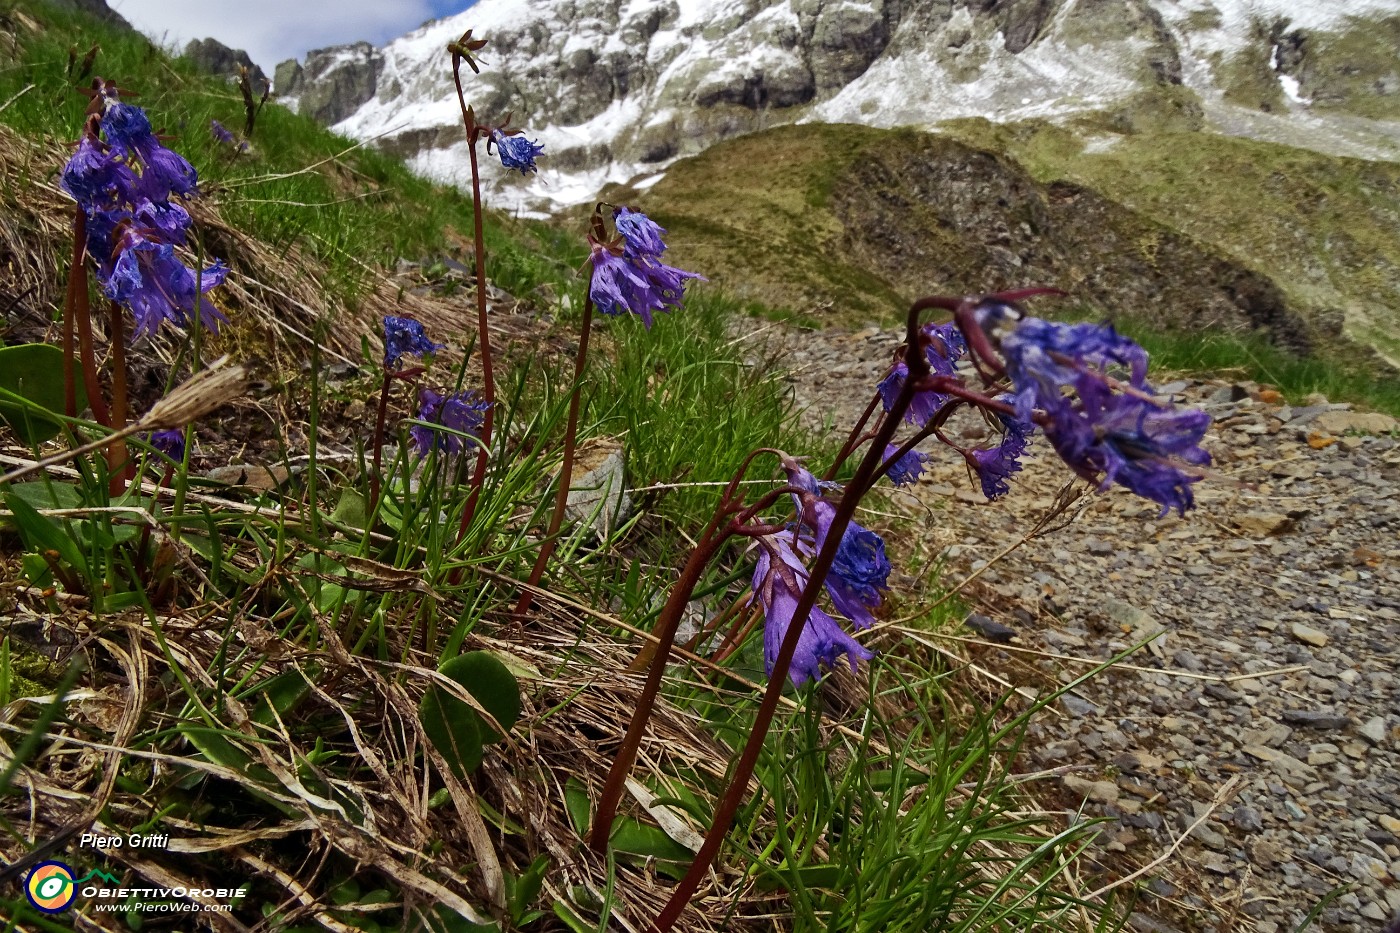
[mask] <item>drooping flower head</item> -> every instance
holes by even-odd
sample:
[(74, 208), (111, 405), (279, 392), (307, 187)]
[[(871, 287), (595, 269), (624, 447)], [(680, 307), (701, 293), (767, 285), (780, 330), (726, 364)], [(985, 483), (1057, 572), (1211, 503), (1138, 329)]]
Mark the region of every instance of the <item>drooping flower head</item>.
[(410, 435), (421, 457), (434, 448), (449, 454), (459, 453), (464, 447), (464, 435), (478, 438), (489, 404), (470, 391), (446, 395), (425, 388), (420, 390), (419, 420), (442, 426), (444, 430), (417, 423), (410, 427)]
[(180, 428), (155, 432), (150, 435), (149, 442), (154, 448), (178, 463), (184, 460), (186, 449), (185, 430)]
[(626, 208), (619, 208), (615, 215), (619, 236), (608, 243), (590, 233), (591, 252), (589, 262), (592, 270), (589, 295), (598, 312), (609, 315), (636, 314), (649, 329), (655, 313), (669, 311), (680, 306), (686, 281), (705, 277), (664, 264), (657, 258), (665, 246), (659, 238), (663, 230), (643, 214)]
[(221, 122), (216, 119), (211, 119), (210, 124), (211, 133), (216, 140), (225, 145), (231, 146), (236, 145), (236, 140), (234, 136)]
[(1201, 478), (1200, 473), (1181, 467), (1209, 465), (1211, 457), (1200, 445), (1211, 419), (1200, 410), (1181, 410), (1154, 398), (1146, 377), (1147, 353), (1137, 344), (1106, 325), (1059, 323), (1024, 317), (1001, 337), (1001, 346), (1015, 391), (1017, 415), (1027, 421), (1038, 408), (1043, 431), (1061, 458), (1082, 477), (1100, 480), (1101, 490), (1116, 482), (1162, 505), (1163, 515), (1173, 507), (1181, 513), (1195, 504), (1190, 485)]
[[(924, 325), (920, 331), (920, 344), (933, 376), (952, 376), (957, 374), (956, 363), (966, 352), (966, 343), (958, 327), (952, 323)], [(915, 392), (905, 413), (905, 420), (919, 427), (925, 426), (948, 400), (948, 396), (929, 389), (921, 389)], [(885, 411), (891, 411), (909, 376), (908, 364), (902, 358), (893, 363), (890, 370), (877, 386)]]
[[(998, 418), (1005, 432), (1001, 443), (995, 447), (974, 449), (965, 453), (966, 459), (978, 476), (985, 496), (990, 500), (995, 500), (1010, 492), (1009, 478), (1022, 469), (1021, 458), (1027, 450), (1031, 436), (1034, 432), (1034, 424), (1010, 415), (999, 414)], [(1002, 396), (1000, 400), (1009, 400), (1009, 396)]]
[(624, 239), (624, 255), (634, 259), (646, 256), (656, 258), (668, 248), (661, 237), (667, 232), (643, 213), (624, 206), (615, 209), (613, 216), (615, 228)]
[(205, 295), (225, 280), (229, 269), (218, 261), (200, 271), (190, 267), (176, 250), (186, 244), (191, 226), (190, 213), (169, 198), (196, 195), (196, 173), (187, 161), (160, 143), (143, 109), (123, 102), (114, 84), (99, 81), (82, 139), (62, 172), (61, 187), (77, 201), (86, 218), (86, 245), (104, 295), (130, 309), (135, 319), (134, 338), (149, 336), (167, 321), (183, 328), (197, 321), (214, 330), (225, 318)]
[(72, 197), (89, 213), (114, 207), (123, 202), (132, 202), (136, 197), (137, 177), (119, 161), (113, 158), (105, 145), (94, 135), (86, 133), (80, 140), (76, 151), (66, 164), (60, 179), (60, 188)]
[(385, 355), (384, 363), (386, 370), (397, 371), (401, 360), (405, 355), (422, 356), (432, 355), (443, 348), (443, 344), (432, 343), (421, 323), (408, 318), (386, 315), (383, 319)]
[[(859, 628), (867, 628), (875, 623), (873, 610), (879, 607), (892, 569), (886, 556), (883, 538), (853, 521), (849, 521), (837, 549), (825, 586), (835, 608)], [(819, 496), (820, 484), (812, 474), (795, 461), (788, 459), (783, 462), (790, 485), (803, 491), (800, 495), (794, 494), (800, 522), (811, 535), (810, 550), (815, 553), (823, 549), (836, 513), (836, 504)], [(800, 529), (799, 544), (804, 539)]]
[(107, 96), (101, 126), (114, 157), (131, 167), (139, 169), (141, 193), (153, 201), (165, 201), (172, 195), (190, 196), (197, 193), (197, 175), (190, 163), (177, 153), (163, 146), (152, 129), (148, 117), (140, 107), (122, 102), (119, 98)]
[[(793, 621), (798, 602), (809, 580), (807, 571), (794, 551), (779, 534), (759, 538), (759, 553), (752, 582), (753, 592), (765, 614), (764, 643), (765, 669), (771, 676), (782, 644)], [(822, 666), (834, 667), (838, 658), (844, 654), (854, 672), (858, 659), (869, 660), (874, 655), (843, 630), (831, 616), (814, 605), (803, 627), (788, 675), (795, 685), (822, 677)]]
[[(893, 484), (897, 486), (904, 486), (916, 483), (925, 470), (930, 456), (915, 449), (911, 449), (890, 466), (886, 474)], [(887, 462), (899, 452), (899, 445), (891, 444), (885, 448), (884, 457)]]
[(503, 166), (508, 170), (516, 170), (526, 176), (537, 171), (535, 159), (544, 149), (543, 145), (529, 140), (521, 133), (505, 133), (500, 129), (492, 129), (490, 138), (496, 149)]
[(172, 245), (145, 236), (134, 226), (126, 231), (110, 275), (103, 284), (104, 294), (132, 311), (136, 326), (134, 332), (136, 338), (151, 336), (164, 321), (186, 328), (196, 319), (213, 332), (226, 318), (204, 295), (223, 282), (229, 269), (219, 261), (197, 274), (181, 260)]

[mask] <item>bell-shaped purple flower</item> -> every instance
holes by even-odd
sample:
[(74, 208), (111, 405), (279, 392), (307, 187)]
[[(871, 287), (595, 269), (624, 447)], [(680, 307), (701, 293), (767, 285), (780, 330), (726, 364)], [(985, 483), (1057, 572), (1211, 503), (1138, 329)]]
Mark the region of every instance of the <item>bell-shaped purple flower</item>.
[[(916, 483), (925, 470), (930, 456), (915, 449), (911, 449), (887, 468), (886, 474), (893, 484), (897, 486), (904, 486)], [(899, 452), (899, 445), (890, 444), (885, 448), (884, 457), (887, 462)]]
[[(957, 326), (952, 323), (924, 325), (921, 329), (921, 344), (932, 375), (949, 376), (956, 375), (956, 362), (966, 353), (966, 342)], [(925, 426), (948, 400), (948, 396), (929, 390), (918, 390), (914, 394), (904, 416), (906, 421), (919, 427)], [(901, 359), (895, 362), (886, 376), (877, 386), (885, 410), (890, 411), (910, 374), (905, 361)]]
[(386, 315), (383, 320), (385, 355), (384, 364), (386, 370), (396, 371), (403, 356), (410, 355), (421, 357), (434, 354), (445, 345), (431, 342), (422, 324), (414, 320), (390, 315)]
[(227, 319), (203, 295), (224, 281), (229, 269), (218, 261), (198, 275), (182, 262), (171, 245), (142, 237), (123, 235), (124, 244), (102, 289), (108, 297), (131, 310), (136, 324), (133, 336), (140, 338), (153, 334), (165, 320), (182, 327), (188, 327), (198, 315), (199, 322), (212, 331)]
[(60, 188), (72, 197), (89, 213), (110, 208), (120, 203), (133, 201), (140, 181), (128, 167), (113, 157), (110, 151), (92, 136), (85, 134), (63, 169), (60, 180)]
[(491, 139), (495, 146), (503, 166), (508, 170), (518, 170), (523, 176), (538, 171), (534, 160), (544, 149), (543, 145), (529, 140), (522, 134), (509, 135), (498, 129), (492, 129)]
[(1017, 414), (1027, 421), (1035, 408), (1044, 412), (1042, 429), (1061, 458), (1082, 477), (1101, 478), (1101, 489), (1116, 482), (1162, 505), (1163, 515), (1174, 507), (1181, 513), (1195, 504), (1190, 485), (1200, 479), (1199, 473), (1182, 469), (1180, 465), (1205, 466), (1211, 457), (1200, 445), (1211, 419), (1200, 410), (1180, 410), (1153, 398), (1146, 378), (1147, 354), (1141, 347), (1109, 326), (1086, 324), (1068, 325), (1027, 318), (1002, 338), (1002, 348), (1014, 386)]
[(1034, 431), (1034, 425), (1012, 416), (1003, 415), (1000, 419), (1006, 431), (1001, 444), (993, 448), (971, 450), (967, 455), (968, 461), (977, 473), (985, 496), (990, 500), (995, 500), (1010, 492), (1009, 478), (1023, 468), (1020, 459), (1024, 454)]
[(614, 211), (614, 224), (617, 231), (624, 239), (624, 255), (634, 260), (644, 256), (655, 258), (665, 251), (667, 247), (662, 238), (666, 231), (640, 211), (623, 206)]
[(410, 435), (421, 457), (434, 448), (450, 454), (460, 453), (464, 445), (463, 434), (478, 438), (489, 404), (470, 391), (446, 395), (425, 388), (420, 390), (419, 420), (442, 426), (445, 430), (418, 423), (410, 427)]
[(197, 193), (197, 174), (188, 161), (178, 154), (162, 145), (154, 133), (146, 114), (138, 107), (112, 99), (107, 105), (100, 124), (114, 155), (129, 165), (140, 165), (140, 193), (153, 201), (166, 201), (172, 194), (187, 196)]
[(182, 427), (152, 433), (149, 438), (149, 443), (157, 450), (178, 463), (184, 460), (186, 449), (185, 431)]
[[(824, 584), (836, 609), (859, 628), (869, 627), (875, 620), (872, 610), (880, 606), (891, 570), (882, 537), (853, 521), (849, 521)], [(811, 545), (813, 553), (820, 551), (825, 543), (837, 509), (832, 502), (817, 495), (821, 485), (813, 475), (794, 460), (785, 460), (783, 465), (790, 485), (804, 490), (804, 494), (793, 496), (801, 524), (812, 534)], [(799, 533), (799, 542), (805, 539)]]
[(595, 243), (590, 260), (593, 268), (589, 295), (598, 311), (608, 315), (637, 314), (648, 329), (653, 324), (653, 313), (669, 311), (681, 305), (685, 281), (704, 277), (662, 263), (650, 255), (619, 255), (605, 245)]
[(1081, 406), (1062, 406), (1051, 413), (1052, 419), (1044, 431), (1062, 459), (1084, 477), (1102, 476), (1101, 490), (1116, 482), (1136, 494), (1162, 504), (1162, 515), (1174, 508), (1181, 514), (1195, 505), (1190, 486), (1201, 478), (1199, 473), (1182, 469), (1177, 462), (1203, 467), (1211, 462), (1210, 455), (1199, 445), (1211, 421), (1209, 414), (1196, 409), (1179, 409), (1152, 400), (1083, 385), (1080, 390)]
[(1119, 335), (1112, 326), (1089, 323), (1069, 324), (1025, 317), (1002, 339), (1001, 349), (1006, 361), (1007, 372), (1015, 388), (1014, 397), (1018, 416), (1024, 421), (1031, 421), (1031, 412), (1037, 408), (1048, 411), (1065, 403), (1064, 390), (1077, 385), (1087, 373), (1102, 383), (1104, 376), (1120, 372), (1124, 382), (1134, 389), (1151, 393), (1146, 378), (1148, 359), (1146, 351), (1129, 338)]
[[(793, 621), (798, 602), (809, 579), (806, 569), (786, 541), (779, 536), (766, 536), (760, 540), (760, 549), (752, 583), (754, 594), (765, 614), (764, 649), (766, 671), (771, 675), (781, 646)], [(858, 659), (870, 660), (874, 655), (842, 629), (838, 622), (814, 605), (802, 630), (788, 676), (795, 685), (822, 677), (822, 666), (833, 667), (839, 657), (845, 655), (854, 672)]]

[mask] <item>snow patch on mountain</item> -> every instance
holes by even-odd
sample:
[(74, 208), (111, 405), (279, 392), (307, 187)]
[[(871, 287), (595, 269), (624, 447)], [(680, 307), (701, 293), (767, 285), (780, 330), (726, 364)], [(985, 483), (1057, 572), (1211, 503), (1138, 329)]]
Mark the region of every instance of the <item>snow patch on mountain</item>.
[[(482, 121), (496, 122), (513, 113), (513, 123), (546, 146), (539, 176), (504, 183), (500, 171), (491, 172), (492, 201), (535, 211), (593, 198), (600, 184), (661, 172), (671, 162), (728, 136), (795, 120), (927, 127), (949, 118), (979, 116), (1003, 122), (1039, 117), (1053, 119), (1110, 105), (1154, 85), (1181, 83), (1200, 95), (1212, 128), (1366, 158), (1395, 158), (1400, 151), (1400, 127), (1383, 121), (1313, 113), (1302, 84), (1280, 66), (1274, 37), (1286, 30), (1327, 31), (1368, 16), (1400, 15), (1400, 0), (1112, 0), (1052, 0), (1034, 5), (981, 0), (768, 0), (482, 0), (464, 12), (426, 25), (384, 46), (374, 94), (334, 128), (354, 138), (381, 140), (434, 178), (460, 182), (468, 167), (446, 45), (468, 29), (491, 42), (481, 53), (482, 75), (463, 70), (468, 98)], [(1229, 102), (1221, 87), (1221, 63), (1259, 43), (1283, 90), (1284, 112), (1264, 113)]]

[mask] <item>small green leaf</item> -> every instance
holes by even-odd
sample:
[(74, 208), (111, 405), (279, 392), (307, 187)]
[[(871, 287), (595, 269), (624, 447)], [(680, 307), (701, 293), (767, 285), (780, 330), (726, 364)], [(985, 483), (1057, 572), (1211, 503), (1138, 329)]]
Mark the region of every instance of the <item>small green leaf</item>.
[(587, 833), (591, 824), (592, 812), (591, 801), (587, 792), (581, 782), (571, 776), (567, 781), (565, 787), (565, 805), (572, 824), (577, 834), (581, 837)]
[(331, 521), (355, 528), (365, 528), (368, 520), (365, 497), (355, 490), (347, 488), (342, 491), (336, 506), (330, 517)]
[(687, 863), (693, 859), (695, 853), (674, 840), (659, 828), (625, 817), (618, 822), (613, 831), (610, 841), (613, 848), (620, 853), (666, 861)]
[(279, 718), (285, 718), (305, 697), (310, 691), (310, 686), (301, 671), (293, 669), (274, 676), (252, 688), (249, 693), (257, 697), (256, 704), (251, 714), (252, 720), (263, 725), (270, 725), (274, 722), (273, 710)]
[(12, 513), (14, 523), (28, 548), (42, 553), (46, 551), (56, 552), (61, 559), (83, 576), (87, 577), (87, 562), (81, 550), (58, 522), (41, 515), (27, 502), (14, 492), (6, 492), (4, 497), (7, 509)]
[(9, 487), (9, 491), (20, 497), (36, 509), (80, 509), (84, 504), (81, 494), (76, 488), (70, 485), (43, 480), (13, 484)]
[[(0, 348), (0, 419), (5, 420), (25, 444), (34, 445), (55, 437), (62, 429), (63, 423), (58, 414), (65, 408), (65, 396), (63, 354), (59, 348), (48, 344), (27, 344)], [(88, 402), (82, 384), (79, 380), (76, 385), (78, 410), (85, 408)]]
[[(460, 778), (480, 766), (484, 745), (502, 738), (472, 706), (435, 685), (429, 688), (420, 706), (420, 719), (427, 735)], [(445, 661), (439, 669), (440, 673), (461, 685), (470, 696), (506, 730), (511, 729), (519, 717), (521, 707), (518, 682), (501, 661), (488, 652), (476, 651)]]

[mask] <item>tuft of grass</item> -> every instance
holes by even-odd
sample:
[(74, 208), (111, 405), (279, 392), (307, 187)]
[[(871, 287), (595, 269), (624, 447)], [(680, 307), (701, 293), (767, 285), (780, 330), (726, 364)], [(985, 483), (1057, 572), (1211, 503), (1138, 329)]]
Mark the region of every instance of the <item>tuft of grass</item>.
[(1345, 367), (1324, 359), (1300, 357), (1282, 350), (1258, 336), (1217, 332), (1185, 334), (1178, 332), (1158, 332), (1126, 321), (1121, 329), (1148, 350), (1153, 368), (1175, 372), (1222, 375), (1248, 379), (1277, 387), (1291, 403), (1300, 404), (1308, 394), (1320, 393), (1332, 401), (1348, 401), (1360, 403), (1372, 409), (1400, 416), (1400, 381), (1372, 376), (1364, 367)]

